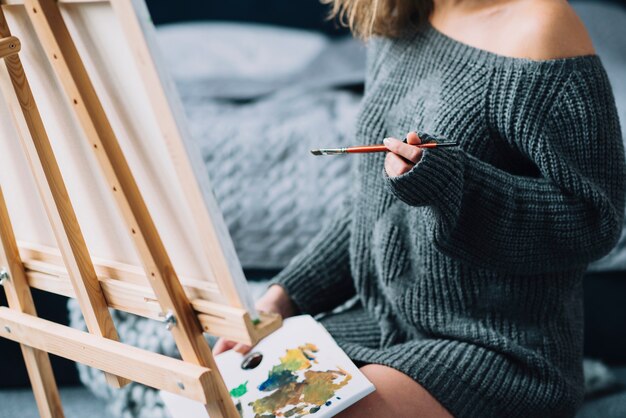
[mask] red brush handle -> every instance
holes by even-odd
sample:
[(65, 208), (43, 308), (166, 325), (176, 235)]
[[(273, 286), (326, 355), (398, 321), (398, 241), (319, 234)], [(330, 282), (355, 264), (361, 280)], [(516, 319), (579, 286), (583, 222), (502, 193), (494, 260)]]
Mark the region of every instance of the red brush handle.
[[(389, 151), (387, 147), (381, 144), (380, 145), (369, 145), (348, 147), (346, 150), (347, 153), (363, 153), (384, 152)], [(433, 142), (432, 143), (428, 143), (416, 145), (414, 145), (420, 148), (435, 148), (439, 145)]]
[(370, 145), (358, 146), (348, 147), (346, 151), (348, 153), (367, 153), (380, 152), (389, 151), (386, 146), (381, 144), (382, 145)]

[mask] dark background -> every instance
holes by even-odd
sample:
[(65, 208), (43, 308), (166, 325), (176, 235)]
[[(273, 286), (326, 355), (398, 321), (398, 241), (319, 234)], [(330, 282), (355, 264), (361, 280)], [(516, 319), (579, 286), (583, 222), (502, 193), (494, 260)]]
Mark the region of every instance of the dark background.
[[(321, 4), (318, 0), (231, 0), (227, 1), (203, 0), (179, 0), (175, 2), (168, 0), (146, 0), (155, 24), (163, 24), (181, 21), (206, 20), (223, 20), (265, 23), (305, 29), (310, 29), (322, 31), (330, 35), (335, 36), (346, 33), (345, 29), (340, 30), (338, 25), (325, 19), (329, 7)], [(611, 3), (620, 4), (626, 7), (626, 0), (596, 0)]]
[(211, 20), (220, 20), (263, 23), (304, 29), (317, 30), (333, 36), (341, 35), (348, 32), (337, 24), (326, 19), (328, 6), (322, 4), (317, 0), (230, 0), (226, 1), (204, 0), (185, 0), (173, 2), (169, 0), (146, 0), (153, 21), (156, 25), (184, 21)]
[[(328, 8), (315, 0), (260, 0), (198, 1), (186, 0), (173, 2), (169, 0), (146, 0), (153, 20), (156, 25), (182, 21), (207, 20), (223, 20), (272, 24), (321, 31), (332, 36), (346, 35), (348, 32), (335, 23), (325, 20)], [(585, 355), (603, 360), (609, 364), (626, 365), (626, 334), (624, 330), (626, 322), (626, 272), (620, 272), (588, 275), (585, 279)], [(25, 368), (18, 345), (8, 340), (0, 339), (0, 368), (1, 372), (0, 387), (29, 386)], [(60, 323), (67, 323), (66, 298), (33, 290), (36, 306), (41, 317)], [(51, 356), (57, 380), (60, 385), (73, 385), (79, 383), (76, 369), (71, 361)], [(258, 271), (246, 271), (247, 278), (269, 277), (276, 272)], [(622, 4), (626, 8), (626, 0), (603, 0), (607, 2)], [(6, 305), (4, 292), (0, 290), (0, 305)]]

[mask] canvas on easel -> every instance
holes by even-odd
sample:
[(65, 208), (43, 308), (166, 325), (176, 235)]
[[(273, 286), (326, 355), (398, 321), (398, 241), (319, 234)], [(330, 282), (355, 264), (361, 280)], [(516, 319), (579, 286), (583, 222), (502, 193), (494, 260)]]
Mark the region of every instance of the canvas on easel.
[[(74, 76), (75, 82), (61, 78), (60, 73), (75, 71), (76, 57), (53, 52), (58, 44), (52, 34), (42, 33), (53, 24), (35, 24), (46, 11), (33, 13), (30, 7), (14, 4), (3, 6), (11, 31), (22, 43), (21, 59), (28, 79), (90, 252), (94, 258), (115, 262), (140, 271), (141, 261), (124, 220), (119, 216), (112, 185), (102, 173), (91, 139), (108, 135), (100, 123), (87, 121), (98, 119), (88, 100), (99, 101), (115, 136), (178, 275), (189, 280), (202, 280), (208, 290), (206, 299), (253, 311), (253, 306), (244, 289), (246, 283), (220, 212), (213, 198), (209, 180), (200, 157), (187, 130), (178, 98), (165, 72), (160, 70), (159, 49), (150, 47), (154, 32), (143, 2), (73, 2), (58, 2), (58, 8), (97, 97), (88, 97), (80, 77)], [(20, 200), (10, 199), (8, 205), (23, 252), (46, 253), (54, 244), (52, 234), (20, 148), (19, 141), (2, 141), (2, 155), (7, 155), (1, 180), (7, 195), (15, 196)], [(7, 108), (2, 108), (1, 126), (3, 138), (17, 138)], [(20, 183), (10, 181), (9, 177), (20, 177)], [(17, 208), (29, 208), (26, 214)]]
[[(0, 55), (6, 63), (0, 71), (0, 85), (4, 99), (0, 104), (0, 152), (2, 156), (0, 215), (2, 277), (10, 307), (0, 309), (0, 336), (21, 342), (41, 416), (63, 416), (46, 352), (56, 354), (105, 370), (109, 384), (119, 387), (132, 380), (202, 402), (212, 417), (237, 416), (202, 331), (252, 345), (281, 325), (279, 316), (255, 313), (244, 277), (200, 159), (185, 128), (181, 107), (162, 67), (154, 41), (154, 30), (143, 1), (105, 1), (3, 0), (0, 16)], [(182, 362), (119, 343), (107, 307), (166, 321), (181, 354)], [(29, 287), (77, 298), (89, 329), (89, 334), (37, 319)]]

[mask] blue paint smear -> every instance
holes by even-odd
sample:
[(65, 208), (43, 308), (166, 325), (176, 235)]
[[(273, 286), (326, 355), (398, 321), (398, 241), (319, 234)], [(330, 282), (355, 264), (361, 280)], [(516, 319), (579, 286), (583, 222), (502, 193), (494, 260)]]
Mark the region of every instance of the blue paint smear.
[(259, 391), (272, 391), (280, 387), (292, 382), (296, 382), (297, 376), (287, 369), (282, 371), (270, 373), (267, 379), (258, 386)]

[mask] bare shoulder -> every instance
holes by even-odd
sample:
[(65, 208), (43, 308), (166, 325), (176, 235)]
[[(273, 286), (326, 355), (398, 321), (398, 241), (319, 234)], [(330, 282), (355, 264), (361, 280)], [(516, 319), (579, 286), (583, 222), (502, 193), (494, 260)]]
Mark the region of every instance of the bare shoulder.
[(518, 2), (513, 6), (508, 14), (512, 22), (511, 38), (509, 54), (516, 56), (538, 60), (543, 60), (581, 56), (595, 53), (590, 37), (583, 23), (570, 5), (564, 0), (527, 0)]

